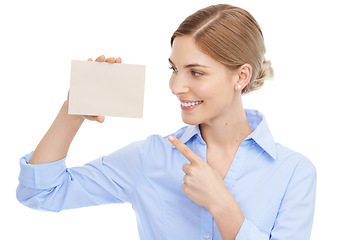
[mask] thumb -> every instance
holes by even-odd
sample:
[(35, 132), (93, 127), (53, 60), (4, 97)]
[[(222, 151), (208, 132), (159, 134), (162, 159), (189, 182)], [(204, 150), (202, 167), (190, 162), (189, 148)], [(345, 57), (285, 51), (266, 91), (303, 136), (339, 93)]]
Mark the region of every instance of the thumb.
[(96, 121), (100, 123), (103, 123), (105, 119), (105, 116), (99, 116), (85, 115), (81, 115), (86, 119), (92, 121)]
[(97, 120), (99, 123), (103, 123), (105, 120), (105, 116), (99, 116), (98, 115)]

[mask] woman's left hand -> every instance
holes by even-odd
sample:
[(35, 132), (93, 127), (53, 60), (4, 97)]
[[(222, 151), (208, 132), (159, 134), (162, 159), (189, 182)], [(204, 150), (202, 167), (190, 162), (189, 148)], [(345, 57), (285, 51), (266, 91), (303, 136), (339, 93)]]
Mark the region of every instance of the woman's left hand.
[(182, 184), (182, 188), (185, 194), (192, 200), (196, 203), (206, 208), (211, 212), (211, 208), (215, 207), (219, 204), (222, 205), (225, 198), (227, 200), (226, 196), (231, 195), (226, 186), (223, 180), (216, 170), (210, 167), (210, 165), (201, 158), (183, 143), (179, 140), (173, 136), (169, 136), (169, 140), (190, 162), (190, 164), (184, 164), (182, 168), (185, 173), (184, 179), (184, 183)]

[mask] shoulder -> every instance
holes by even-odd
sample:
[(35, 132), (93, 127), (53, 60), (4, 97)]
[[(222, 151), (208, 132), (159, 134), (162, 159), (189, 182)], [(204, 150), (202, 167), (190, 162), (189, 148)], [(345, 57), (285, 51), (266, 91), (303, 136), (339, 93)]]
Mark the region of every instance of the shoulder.
[(164, 136), (157, 134), (150, 135), (144, 142), (143, 160), (143, 168), (147, 176), (151, 176), (151, 172), (160, 172), (170, 167), (170, 165), (174, 164), (174, 161), (170, 161), (173, 159), (173, 156), (176, 152), (176, 148), (169, 142), (168, 137), (170, 135), (180, 138), (183, 134), (187, 127), (187, 125), (173, 133)]
[(114, 152), (115, 153), (132, 153), (136, 152), (141, 155), (148, 155), (149, 152), (157, 152), (155, 153), (160, 154), (165, 150), (167, 150), (172, 149), (172, 145), (168, 140), (168, 135), (172, 135), (178, 138), (181, 138), (188, 126), (186, 126), (181, 128), (175, 132), (167, 135), (166, 136), (162, 136), (158, 134), (153, 134), (142, 140), (135, 141)]
[(168, 136), (172, 135), (179, 139), (185, 132), (189, 126), (185, 126), (174, 132), (172, 133), (164, 136), (157, 134), (150, 135), (145, 141), (146, 148), (156, 149), (158, 150), (172, 148), (172, 144), (168, 141)]
[(276, 143), (277, 154), (277, 158), (276, 160), (280, 166), (291, 168), (293, 172), (293, 174), (302, 175), (312, 175), (316, 176), (316, 168), (312, 161), (305, 155), (302, 153), (293, 150), (279, 143)]

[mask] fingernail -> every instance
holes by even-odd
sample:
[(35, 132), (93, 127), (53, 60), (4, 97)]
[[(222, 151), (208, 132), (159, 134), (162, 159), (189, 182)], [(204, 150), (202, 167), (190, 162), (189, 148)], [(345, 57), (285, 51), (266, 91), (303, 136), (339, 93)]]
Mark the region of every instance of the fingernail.
[(174, 141), (174, 137), (170, 135), (168, 138), (170, 142), (171, 140), (171, 142)]

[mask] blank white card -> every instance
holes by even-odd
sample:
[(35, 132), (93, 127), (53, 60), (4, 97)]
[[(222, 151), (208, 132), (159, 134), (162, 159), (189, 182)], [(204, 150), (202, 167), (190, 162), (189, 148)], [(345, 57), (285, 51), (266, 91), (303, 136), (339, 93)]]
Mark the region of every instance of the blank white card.
[(111, 116), (137, 118), (142, 118), (143, 114), (145, 75), (145, 65), (126, 64), (72, 60), (71, 65), (70, 88), (69, 97), (69, 114), (86, 115)]

